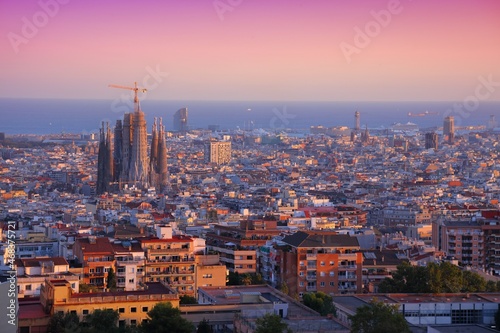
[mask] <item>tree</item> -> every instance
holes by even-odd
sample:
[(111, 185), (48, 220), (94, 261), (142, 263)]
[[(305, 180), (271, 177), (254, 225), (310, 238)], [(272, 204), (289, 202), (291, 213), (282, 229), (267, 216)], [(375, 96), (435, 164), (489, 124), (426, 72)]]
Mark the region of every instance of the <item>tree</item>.
[(463, 276), (462, 274), (463, 279), (462, 284), (462, 290), (465, 292), (478, 292), (485, 291), (487, 286), (486, 280), (478, 274), (470, 271), (463, 271)]
[(117, 310), (107, 309), (97, 309), (85, 317), (84, 322), (88, 327), (87, 331), (92, 333), (109, 332), (117, 332), (118, 330), (117, 324), (119, 319), (119, 314)]
[(196, 298), (188, 295), (184, 295), (180, 296), (180, 304), (183, 305), (194, 304), (198, 304)]
[(198, 325), (196, 333), (213, 333), (213, 329), (211, 325), (210, 327), (209, 321), (204, 318)]
[(98, 291), (98, 288), (96, 286), (83, 283), (82, 283), (80, 284), (79, 285), (79, 290), (81, 293), (96, 292)]
[(171, 332), (182, 333), (191, 333), (194, 329), (194, 325), (182, 317), (179, 309), (172, 307), (172, 304), (168, 302), (159, 302), (148, 313), (148, 320), (139, 326), (140, 332), (147, 333), (167, 333)]
[(331, 296), (326, 294), (322, 292), (318, 292), (314, 293), (307, 293), (303, 295), (303, 300), (304, 304), (310, 308), (318, 312), (323, 316), (330, 314), (336, 315), (336, 309), (333, 303), (333, 300)]
[(398, 312), (398, 308), (397, 305), (390, 305), (374, 300), (370, 304), (357, 308), (355, 315), (349, 316), (351, 323), (351, 333), (410, 333), (409, 325), (402, 314)]
[(287, 281), (282, 281), (282, 282), (279, 289), (281, 292), (287, 295), (289, 294), (289, 288), (286, 282)]
[(113, 268), (110, 268), (108, 272), (107, 283), (107, 288), (113, 291), (114, 290), (116, 289), (117, 283), (116, 279), (116, 275), (114, 272)]
[(247, 273), (248, 274), (243, 275), (243, 277), (241, 279), (241, 284), (246, 285), (251, 285), (252, 283), (252, 277), (251, 275)]
[(489, 292), (496, 292), (497, 290), (497, 285), (494, 281), (490, 280), (488, 282), (487, 280), (486, 287), (486, 291)]
[(62, 333), (79, 332), (81, 331), (80, 327), (80, 321), (78, 316), (74, 313), (67, 312), (66, 314), (60, 313), (56, 313), (50, 318), (48, 326), (48, 333)]
[(241, 284), (240, 279), (239, 273), (237, 272), (229, 272), (228, 276), (227, 285), (239, 285)]
[(272, 333), (287, 332), (291, 332), (286, 323), (282, 319), (279, 315), (268, 313), (261, 317), (256, 320), (256, 328), (255, 333)]

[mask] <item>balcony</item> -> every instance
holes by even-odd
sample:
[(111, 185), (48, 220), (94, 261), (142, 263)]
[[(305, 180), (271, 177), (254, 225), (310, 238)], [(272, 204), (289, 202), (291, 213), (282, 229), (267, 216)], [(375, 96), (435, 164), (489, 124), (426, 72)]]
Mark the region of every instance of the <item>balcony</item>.
[(307, 270), (317, 270), (317, 266), (315, 265), (307, 265)]
[(308, 253), (307, 255), (306, 253), (307, 260), (315, 260), (317, 258), (317, 254), (315, 253)]
[(353, 270), (357, 269), (357, 265), (355, 264), (352, 264), (348, 265), (340, 265), (338, 269), (340, 270), (338, 271), (343, 270)]
[(166, 253), (177, 253), (186, 252), (190, 252), (189, 248), (176, 248), (174, 249), (150, 249), (146, 250), (151, 254)]
[(357, 276), (355, 275), (339, 275), (338, 278), (339, 282), (340, 281), (357, 280)]
[(104, 278), (106, 273), (102, 272), (99, 272), (95, 273), (87, 273), (84, 275), (85, 277), (94, 278)]
[(306, 291), (317, 291), (317, 286), (306, 286)]
[(306, 280), (309, 281), (313, 281), (317, 280), (317, 276), (315, 275), (306, 275)]

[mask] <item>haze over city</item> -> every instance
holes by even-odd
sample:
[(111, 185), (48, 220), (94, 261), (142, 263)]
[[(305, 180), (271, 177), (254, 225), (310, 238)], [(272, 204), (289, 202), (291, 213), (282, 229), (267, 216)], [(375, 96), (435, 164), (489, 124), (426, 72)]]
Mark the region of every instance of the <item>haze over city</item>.
[[(500, 2), (492, 0), (468, 1), (337, 1), (127, 1), (60, 1), (58, 8), (44, 9), (38, 1), (2, 0), (0, 4), (0, 43), (2, 66), (0, 97), (112, 99), (123, 92), (107, 88), (108, 83), (129, 84), (142, 81), (154, 71), (158, 80), (151, 79), (148, 99), (187, 100), (283, 100), (336, 101), (340, 100), (391, 101), (462, 100), (473, 92), (480, 76), (500, 82), (500, 21), (498, 17)], [(499, 88), (487, 100), (500, 100)]]

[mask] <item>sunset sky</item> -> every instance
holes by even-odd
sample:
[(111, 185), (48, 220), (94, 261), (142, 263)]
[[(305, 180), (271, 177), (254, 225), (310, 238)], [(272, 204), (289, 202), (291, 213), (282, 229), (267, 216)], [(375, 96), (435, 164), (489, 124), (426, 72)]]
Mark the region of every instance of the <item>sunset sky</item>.
[[(136, 1), (60, 0), (61, 4), (55, 0), (0, 0), (0, 97), (114, 99), (121, 91), (109, 88), (108, 84), (132, 85), (134, 81), (149, 87), (148, 98), (171, 100), (295, 100), (341, 101), (366, 100), (402, 101), (461, 100), (475, 93), (480, 77), (500, 81), (500, 0), (402, 0), (398, 2), (383, 0), (348, 1), (344, 0), (303, 1), (297, 0), (232, 0)], [(390, 14), (383, 26), (375, 21), (373, 12)], [(355, 42), (356, 31), (372, 28), (368, 42), (359, 36)], [(346, 57), (340, 45), (356, 47), (358, 52)], [(498, 83), (488, 100), (500, 100), (500, 83)], [(37, 30), (28, 29), (34, 23)], [(161, 74), (152, 75), (156, 69)]]

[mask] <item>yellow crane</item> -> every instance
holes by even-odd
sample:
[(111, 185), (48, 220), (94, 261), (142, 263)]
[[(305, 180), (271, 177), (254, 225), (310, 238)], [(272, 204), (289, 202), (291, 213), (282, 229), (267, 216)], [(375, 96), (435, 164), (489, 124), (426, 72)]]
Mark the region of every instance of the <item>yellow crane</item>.
[(134, 91), (134, 103), (136, 106), (137, 108), (139, 101), (138, 96), (138, 92), (140, 91), (143, 93), (147, 92), (147, 89), (145, 88), (139, 88), (136, 81), (135, 83), (134, 81), (134, 87), (132, 87), (117, 85), (111, 84), (107, 86), (109, 87), (123, 89), (125, 89)]

